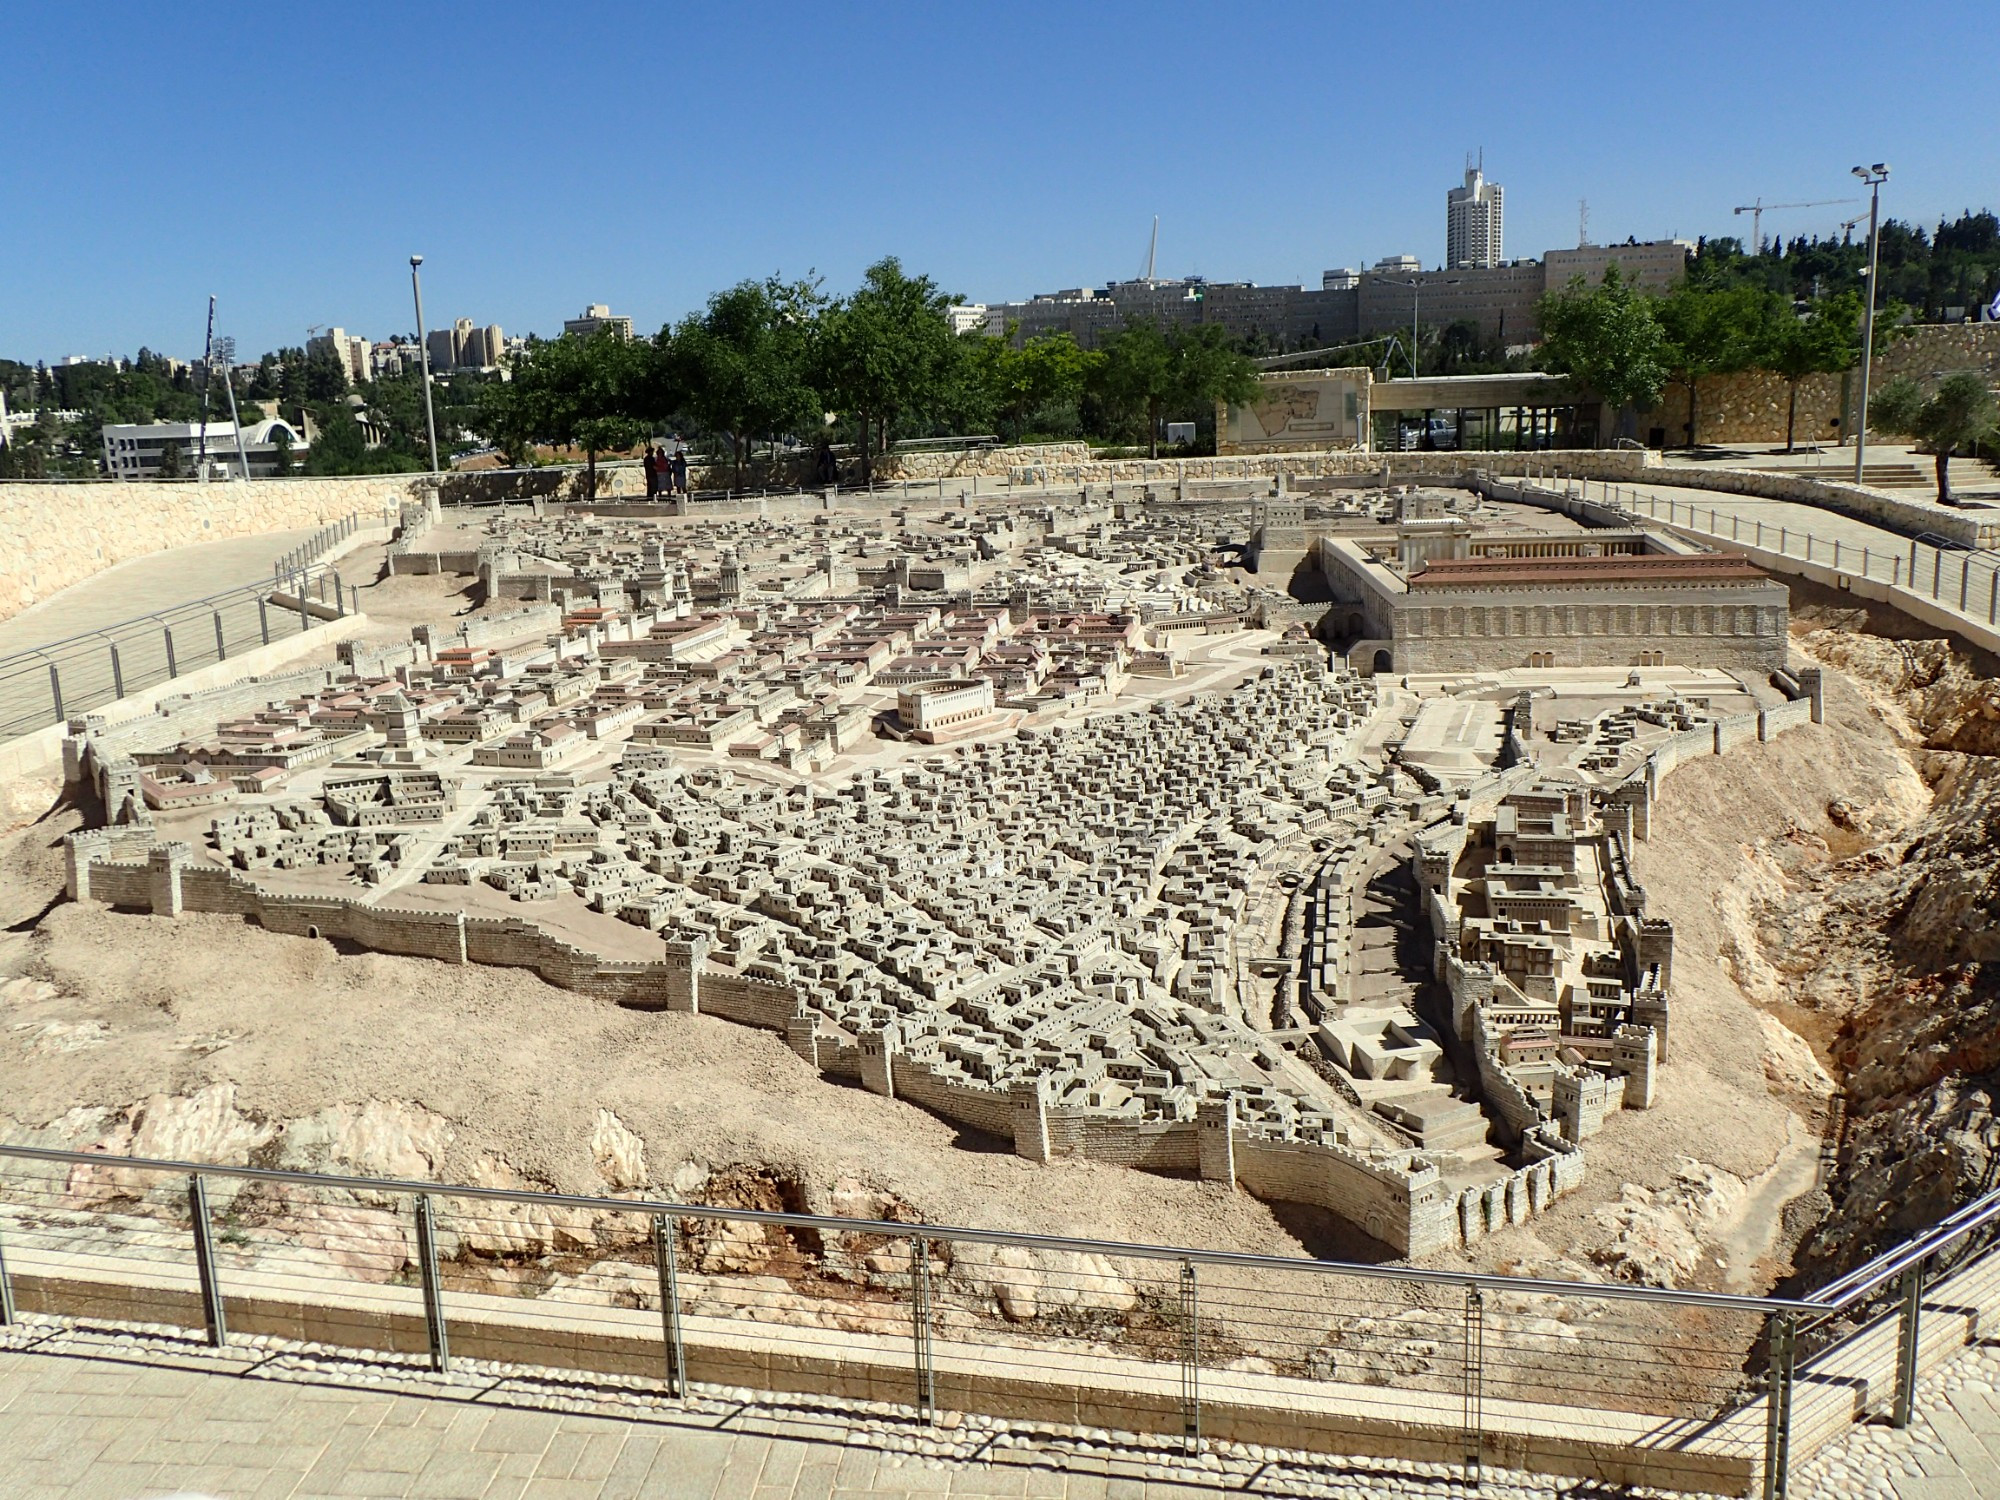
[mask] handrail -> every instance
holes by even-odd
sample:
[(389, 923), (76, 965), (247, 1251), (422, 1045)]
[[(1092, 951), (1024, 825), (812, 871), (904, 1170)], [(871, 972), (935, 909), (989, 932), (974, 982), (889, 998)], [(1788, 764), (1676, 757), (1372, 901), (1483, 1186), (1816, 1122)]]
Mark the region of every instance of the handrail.
[[(158, 610), (81, 632), (75, 635), (21, 650), (0, 659), (0, 675), (20, 664), (46, 660), (52, 652), (81, 643), (105, 640), (128, 628), (166, 620), (183, 612), (212, 611), (217, 603), (268, 593), (274, 587), (271, 579), (257, 579)], [(310, 567), (293, 571), (288, 577), (295, 577), (302, 573), (309, 578), (327, 570), (323, 565), (315, 564)]]
[(1967, 1203), (1924, 1232), (1801, 1298), (1720, 1293), (1616, 1283), (1577, 1282), (1320, 1259), (1308, 1260), (1252, 1253), (1008, 1231), (944, 1224), (929, 1225), (685, 1203), (666, 1199), (601, 1197), (393, 1178), (356, 1176), (0, 1144), (0, 1158), (47, 1161), (108, 1169), (190, 1173), (359, 1191), (425, 1193), (601, 1211), (657, 1214), (839, 1232), (906, 1236), (919, 1231), (930, 1237), (1047, 1250), (1342, 1275), (1541, 1294), (1564, 1294), (1764, 1312), (1794, 1312), (1831, 1316), (1842, 1313), (1913, 1266), (2000, 1219), (2000, 1189)]
[(1826, 1311), (1821, 1304), (1799, 1299), (1659, 1288), (1626, 1283), (1567, 1282), (1481, 1273), (1315, 1259), (996, 1230), (723, 1207), (641, 1198), (610, 1198), (377, 1177), (360, 1177), (0, 1144), (0, 1157), (47, 1161), (115, 1170), (147, 1170), (180, 1175), (196, 1174), (371, 1192), (396, 1192), (538, 1204), (591, 1211), (648, 1214), (905, 1238), (916, 1236), (1044, 1250), (1357, 1277), (1530, 1294), (1577, 1296), (1670, 1305), (1689, 1305), (1758, 1313)]
[(2000, 1221), (2000, 1189), (1964, 1205), (1914, 1239), (1904, 1243), (1808, 1295), (1807, 1302), (1824, 1305), (1831, 1313), (1846, 1311), (1866, 1295), (1899, 1276), (1904, 1271), (1989, 1224)]

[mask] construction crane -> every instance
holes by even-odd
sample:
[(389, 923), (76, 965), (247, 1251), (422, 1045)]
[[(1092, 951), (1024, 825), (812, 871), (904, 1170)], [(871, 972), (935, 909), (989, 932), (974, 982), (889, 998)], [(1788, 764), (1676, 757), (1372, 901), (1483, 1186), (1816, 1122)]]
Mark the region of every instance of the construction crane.
[(1761, 216), (1763, 212), (1849, 204), (1859, 201), (1854, 199), (1826, 200), (1769, 204), (1764, 204), (1760, 197), (1750, 205), (1734, 207), (1733, 212), (1736, 216), (1749, 211), (1753, 216), (1753, 243), (1754, 253), (1762, 253)]

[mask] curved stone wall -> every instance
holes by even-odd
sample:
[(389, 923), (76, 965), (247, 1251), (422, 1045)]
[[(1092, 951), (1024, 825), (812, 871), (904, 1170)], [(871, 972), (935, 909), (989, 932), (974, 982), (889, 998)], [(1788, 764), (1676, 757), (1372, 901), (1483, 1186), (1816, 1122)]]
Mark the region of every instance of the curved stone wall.
[(427, 482), (427, 476), (393, 475), (338, 478), (298, 478), (224, 482), (162, 481), (0, 482), (0, 619), (8, 618), (42, 599), (117, 564), (171, 548), (240, 536), (315, 527), (357, 512), (372, 518), (412, 498), (414, 486)]

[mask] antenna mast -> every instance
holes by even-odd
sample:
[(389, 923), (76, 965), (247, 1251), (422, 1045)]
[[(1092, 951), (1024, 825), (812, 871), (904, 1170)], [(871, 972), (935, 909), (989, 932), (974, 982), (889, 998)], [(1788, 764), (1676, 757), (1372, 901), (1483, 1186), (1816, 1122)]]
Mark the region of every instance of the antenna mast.
[(1579, 199), (1579, 214), (1578, 247), (1582, 248), (1588, 245), (1588, 219), (1589, 213), (1587, 199)]
[(1153, 219), (1151, 238), (1144, 277), (1145, 282), (1151, 283), (1155, 277), (1159, 216), (1155, 215)]

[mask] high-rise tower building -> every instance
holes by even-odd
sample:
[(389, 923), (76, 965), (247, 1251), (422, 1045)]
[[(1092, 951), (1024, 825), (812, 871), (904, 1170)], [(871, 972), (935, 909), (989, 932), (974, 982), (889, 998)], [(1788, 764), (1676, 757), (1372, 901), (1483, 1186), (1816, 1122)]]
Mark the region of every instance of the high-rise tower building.
[(1468, 165), (1463, 186), (1447, 191), (1447, 269), (1490, 268), (1503, 264), (1503, 188), (1484, 179), (1482, 167)]

